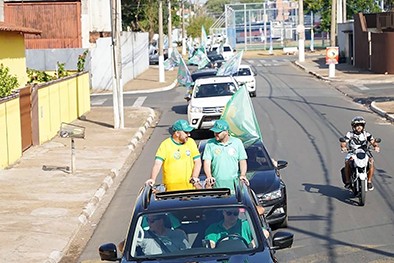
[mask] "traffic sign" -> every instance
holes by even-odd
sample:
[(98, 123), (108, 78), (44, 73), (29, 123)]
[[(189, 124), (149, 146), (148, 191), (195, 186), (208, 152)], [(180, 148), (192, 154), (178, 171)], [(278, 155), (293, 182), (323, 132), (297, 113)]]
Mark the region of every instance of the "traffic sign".
[(326, 47), (326, 64), (338, 64), (339, 58), (339, 48), (337, 47)]

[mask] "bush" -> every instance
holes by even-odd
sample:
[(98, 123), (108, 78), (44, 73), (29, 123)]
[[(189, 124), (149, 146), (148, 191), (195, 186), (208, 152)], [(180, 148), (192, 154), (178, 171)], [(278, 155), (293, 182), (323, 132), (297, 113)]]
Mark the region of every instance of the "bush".
[(8, 67), (4, 67), (3, 64), (0, 64), (0, 98), (3, 98), (8, 96), (13, 92), (11, 91), (19, 86), (18, 81), (16, 76), (11, 76), (9, 73), (9, 69)]
[(29, 84), (34, 83), (43, 83), (62, 78), (70, 75), (68, 71), (65, 68), (65, 63), (61, 63), (57, 62), (57, 71), (56, 71), (54, 76), (49, 75), (49, 74), (44, 71), (42, 71), (31, 69), (27, 69), (27, 74), (29, 79), (28, 82)]
[(77, 68), (78, 72), (80, 72), (84, 71), (85, 64), (87, 53), (88, 55), (88, 50), (85, 50), (82, 55), (79, 55), (77, 64)]

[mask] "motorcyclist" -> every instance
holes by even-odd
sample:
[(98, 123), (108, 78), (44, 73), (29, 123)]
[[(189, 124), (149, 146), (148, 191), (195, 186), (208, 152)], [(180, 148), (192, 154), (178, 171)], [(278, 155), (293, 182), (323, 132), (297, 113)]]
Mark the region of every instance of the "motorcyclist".
[[(349, 151), (345, 159), (345, 187), (348, 188), (350, 187), (350, 162), (352, 159), (352, 150), (358, 149), (359, 147), (367, 145), (369, 143), (373, 146), (375, 151), (378, 152), (380, 151), (379, 145), (371, 134), (365, 130), (366, 120), (361, 116), (357, 116), (352, 119), (351, 124), (352, 130), (346, 133), (345, 137), (345, 141), (340, 144), (341, 149), (344, 153)], [(373, 176), (374, 172), (374, 162), (373, 157), (370, 151), (366, 151), (369, 157), (369, 168), (367, 176), (368, 177), (367, 186), (370, 191), (374, 189), (372, 181)]]

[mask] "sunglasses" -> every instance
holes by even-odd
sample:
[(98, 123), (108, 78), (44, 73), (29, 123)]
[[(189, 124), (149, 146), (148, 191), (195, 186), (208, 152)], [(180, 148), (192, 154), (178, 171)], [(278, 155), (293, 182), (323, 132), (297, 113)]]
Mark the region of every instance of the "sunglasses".
[(239, 211), (232, 211), (234, 212), (230, 211), (225, 211), (226, 215), (229, 216), (233, 215), (234, 216), (238, 216), (239, 215)]
[(152, 218), (147, 218), (148, 223), (154, 223), (154, 222), (159, 220), (163, 218), (160, 217), (150, 217)]

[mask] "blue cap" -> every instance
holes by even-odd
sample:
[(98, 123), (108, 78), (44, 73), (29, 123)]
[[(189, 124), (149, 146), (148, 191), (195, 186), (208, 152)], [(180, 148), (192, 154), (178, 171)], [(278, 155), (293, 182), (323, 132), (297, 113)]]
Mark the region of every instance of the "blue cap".
[(217, 120), (214, 124), (214, 125), (210, 130), (216, 133), (219, 133), (223, 131), (227, 131), (229, 130), (229, 126), (227, 122), (224, 120), (221, 119)]
[(172, 129), (174, 131), (179, 131), (190, 132), (194, 129), (193, 127), (189, 125), (188, 121), (181, 119), (179, 120), (178, 120), (173, 124)]

